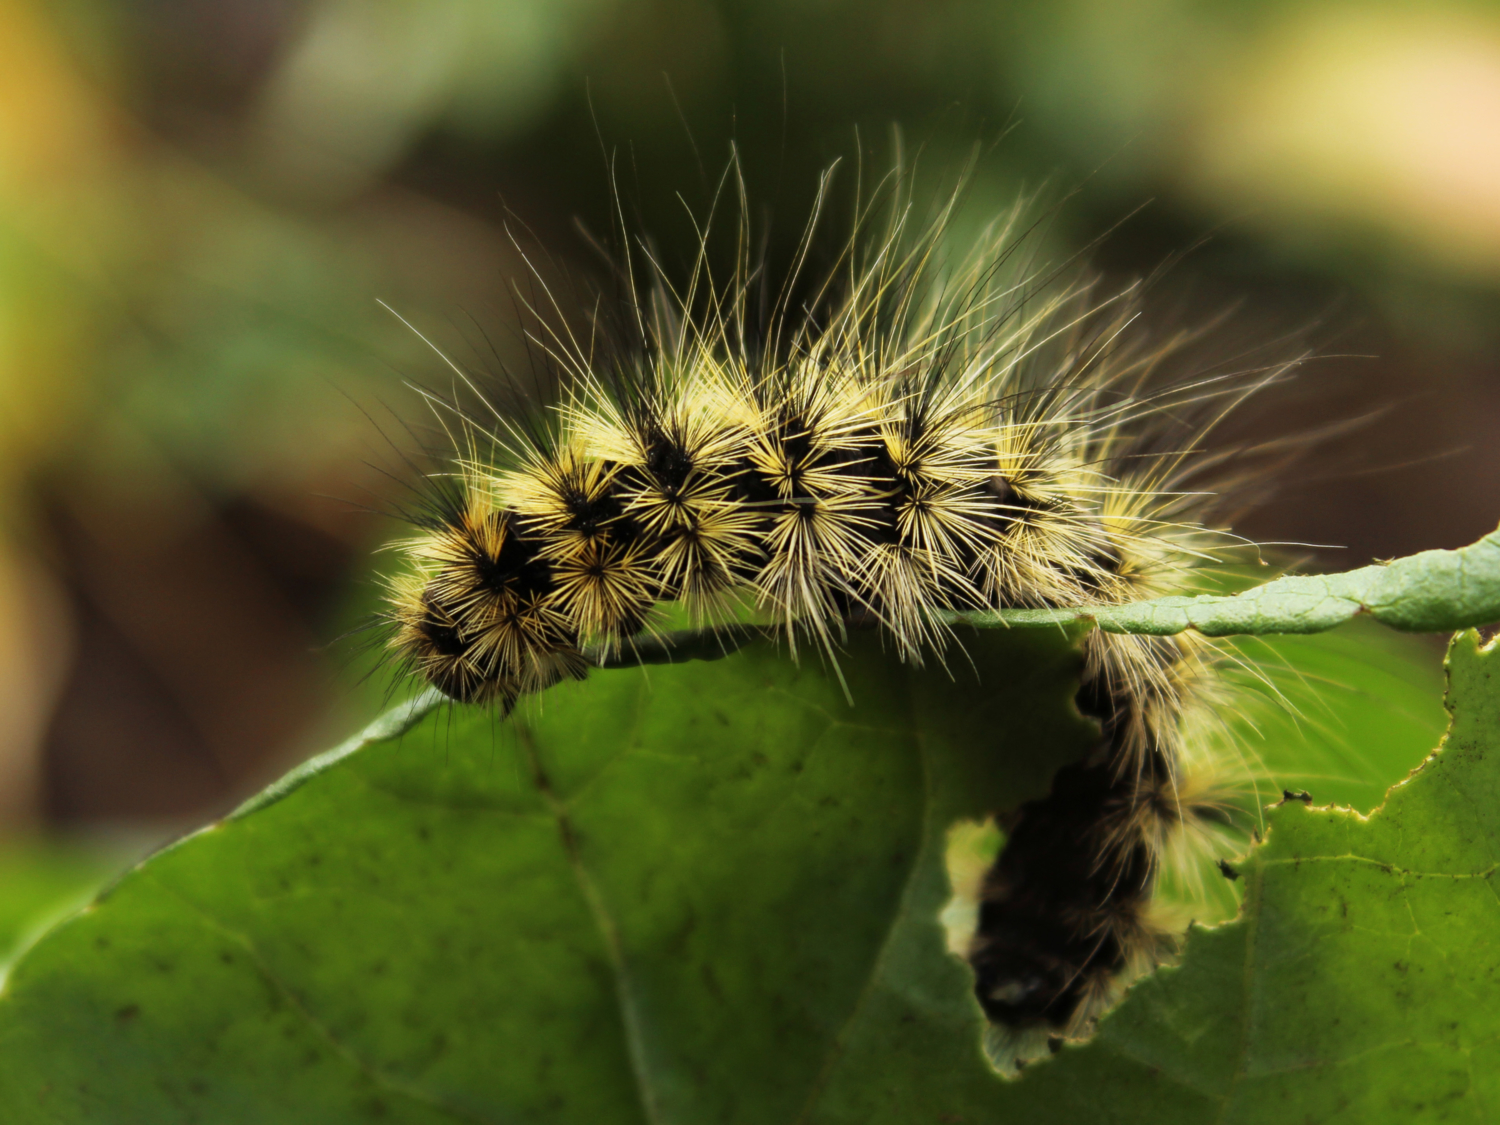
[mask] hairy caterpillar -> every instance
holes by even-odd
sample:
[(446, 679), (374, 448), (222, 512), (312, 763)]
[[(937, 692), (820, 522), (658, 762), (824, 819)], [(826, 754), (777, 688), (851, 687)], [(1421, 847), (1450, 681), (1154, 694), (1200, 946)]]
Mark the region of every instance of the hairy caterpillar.
[[(958, 197), (923, 220), (896, 172), (882, 204), (857, 207), (856, 232), (833, 267), (792, 309), (807, 249), (765, 316), (751, 315), (758, 284), (742, 219), (736, 268), (720, 281), (705, 250), (680, 288), (648, 257), (645, 281), (626, 273), (626, 345), (600, 348), (607, 324), (576, 332), (546, 289), (533, 341), (560, 373), (560, 398), (539, 427), (479, 416), (437, 399), (458, 432), (450, 468), (437, 476), (417, 534), (400, 544), (409, 566), (388, 584), (389, 652), (406, 668), (461, 703), (513, 704), (649, 637), (666, 602), (703, 624), (750, 620), (779, 634), (793, 658), (810, 646), (833, 664), (849, 628), (879, 627), (903, 660), (945, 659), (955, 616), (996, 610), (1109, 604), (1201, 589), (1235, 538), (1211, 525), (1222, 498), (1201, 484), (1227, 461), (1200, 448), (1229, 405), (1291, 367), (1291, 362), (1237, 369), (1195, 367), (1192, 333), (1159, 339), (1139, 324), (1140, 287), (1109, 293), (1068, 271), (1040, 272), (1028, 257), (1023, 205), (1000, 217), (962, 254), (948, 246)], [(1225, 688), (1222, 654), (1201, 636), (1141, 637), (1090, 634), (1079, 709), (1099, 722), (1100, 740), (1090, 757), (1059, 772), (1049, 795), (1020, 809), (987, 879), (969, 960), (1000, 1065), (1026, 1056), (1026, 1038), (1084, 1034), (1130, 976), (1157, 961), (1169, 934), (1151, 910), (1162, 872), (1222, 831), (1244, 770), (1195, 737)]]

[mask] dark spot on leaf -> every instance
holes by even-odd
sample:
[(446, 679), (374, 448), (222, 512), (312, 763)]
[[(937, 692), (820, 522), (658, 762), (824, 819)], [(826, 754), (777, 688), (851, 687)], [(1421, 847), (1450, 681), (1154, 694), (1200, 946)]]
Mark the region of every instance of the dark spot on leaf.
[(136, 1019), (140, 1013), (139, 1005), (135, 1004), (130, 1004), (116, 1011), (115, 1015), (115, 1019), (122, 1023), (127, 1023)]
[(1297, 791), (1283, 790), (1283, 801), (1287, 802), (1294, 801), (1298, 801), (1310, 805), (1312, 801), (1311, 795), (1305, 790)]
[(1223, 876), (1231, 881), (1237, 880), (1240, 876), (1239, 872), (1232, 867), (1228, 862), (1221, 858), (1218, 861), (1218, 868)]
[(701, 975), (705, 986), (715, 999), (722, 1001), (724, 997), (723, 989), (714, 972), (711, 964), (704, 964)]

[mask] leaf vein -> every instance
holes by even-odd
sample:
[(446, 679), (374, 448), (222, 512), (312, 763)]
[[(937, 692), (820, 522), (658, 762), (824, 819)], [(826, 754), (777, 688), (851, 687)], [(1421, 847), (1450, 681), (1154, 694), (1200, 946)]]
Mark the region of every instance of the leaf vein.
[(365, 1059), (313, 1013), (296, 991), (269, 966), (252, 938), (218, 918), (200, 904), (154, 874), (149, 874), (150, 881), (187, 907), (205, 927), (233, 941), (244, 951), (257, 972), (319, 1038), (328, 1044), (333, 1051), (377, 1087), (443, 1113), (455, 1120), (478, 1125), (500, 1125), (499, 1119), (491, 1118), (452, 1104), (433, 1094), (393, 1077)]

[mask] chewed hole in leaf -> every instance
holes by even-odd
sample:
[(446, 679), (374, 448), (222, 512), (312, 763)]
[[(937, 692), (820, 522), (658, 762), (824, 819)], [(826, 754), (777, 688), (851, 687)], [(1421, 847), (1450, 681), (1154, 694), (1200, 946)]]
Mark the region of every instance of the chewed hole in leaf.
[(948, 953), (960, 958), (966, 958), (977, 928), (980, 897), (985, 876), (1003, 847), (1004, 835), (991, 817), (982, 821), (958, 820), (947, 830), (944, 863), (951, 894), (938, 918), (944, 929)]
[[(948, 953), (968, 966), (968, 957), (975, 939), (985, 878), (1004, 846), (1005, 836), (992, 817), (981, 820), (964, 819), (954, 822), (947, 830), (943, 855), (950, 895), (939, 915)], [(1015, 1079), (1029, 1063), (1050, 1054), (1052, 1036), (1042, 1030), (1015, 1031), (990, 1023), (976, 1007), (975, 1028), (991, 1066), (1004, 1078)]]

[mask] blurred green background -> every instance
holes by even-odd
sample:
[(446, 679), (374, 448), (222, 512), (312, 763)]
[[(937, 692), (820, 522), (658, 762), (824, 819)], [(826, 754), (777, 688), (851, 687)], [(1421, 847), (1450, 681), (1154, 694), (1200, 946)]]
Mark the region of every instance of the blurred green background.
[(523, 223), (555, 259), (546, 270), (598, 276), (601, 267), (578, 229), (609, 231), (611, 166), (633, 227), (650, 234), (670, 268), (694, 250), (685, 205), (701, 209), (735, 142), (773, 262), (785, 259), (802, 228), (819, 171), (836, 159), (882, 168), (893, 124), (936, 183), (983, 145), (970, 206), (997, 211), (1024, 188), (1067, 197), (1049, 228), (1049, 254), (1084, 247), (1109, 277), (1146, 276), (1181, 254), (1158, 293), (1187, 319), (1238, 306), (1238, 323), (1267, 334), (1309, 330), (1323, 355), (1296, 386), (1267, 399), (1246, 425), (1274, 434), (1375, 413), (1364, 427), (1328, 441), (1243, 528), (1260, 539), (1326, 545), (1310, 557), (1332, 569), (1479, 538), (1500, 517), (1500, 318), (1500, 6), (1188, 0), (270, 0), (0, 0), (0, 829), (148, 825), (151, 834), (202, 820), (361, 720), (375, 702), (353, 684), (351, 648), (331, 643), (371, 598), (371, 554), (393, 527), (367, 510), (392, 501), (410, 396), (401, 380), (441, 377), (434, 357), (375, 302), (382, 298), (473, 364), (520, 357), (510, 285), (525, 269), (503, 226)]

